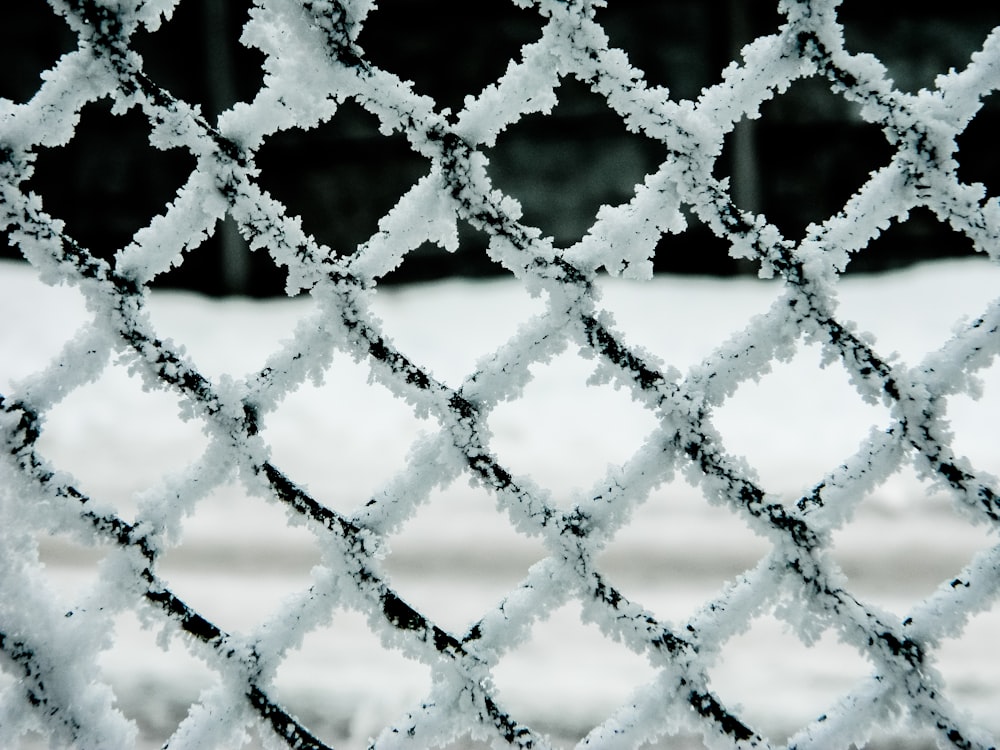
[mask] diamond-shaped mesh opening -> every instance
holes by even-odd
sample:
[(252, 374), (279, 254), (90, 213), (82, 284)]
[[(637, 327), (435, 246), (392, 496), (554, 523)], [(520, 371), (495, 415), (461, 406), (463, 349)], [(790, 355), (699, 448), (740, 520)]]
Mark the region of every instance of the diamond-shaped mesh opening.
[(421, 365), (423, 369), (453, 388), (458, 388), (476, 369), (477, 361), (489, 352), (493, 352), (515, 335), (521, 325), (544, 310), (543, 299), (531, 296), (521, 288), (513, 288), (502, 281), (482, 280), (471, 290), (478, 302), (474, 309), (466, 309), (464, 302), (471, 291), (465, 282), (439, 284), (435, 287), (433, 299), (428, 299), (422, 286), (381, 289), (372, 300), (372, 311), (383, 321), (385, 332), (399, 350)]
[(888, 163), (893, 151), (878, 125), (865, 123), (859, 116), (859, 106), (831, 92), (829, 80), (816, 76), (794, 81), (787, 90), (762, 104), (759, 119), (742, 119), (726, 137), (722, 154), (715, 164), (716, 176), (730, 176), (732, 197), (737, 206), (746, 210), (761, 212), (790, 239), (801, 238), (807, 225), (820, 222), (839, 211), (849, 197), (867, 181), (870, 172)]
[(800, 345), (791, 361), (771, 363), (771, 371), (756, 381), (746, 380), (716, 411), (712, 419), (731, 455), (745, 457), (760, 476), (762, 488), (790, 500), (797, 499), (832, 469), (854, 454), (868, 437), (871, 426), (889, 423), (888, 411), (884, 406), (866, 403), (850, 382), (847, 372), (839, 362), (833, 362), (820, 370), (822, 355), (819, 345)]
[(640, 604), (658, 618), (677, 625), (686, 622), (705, 602), (716, 597), (725, 584), (756, 565), (771, 549), (770, 543), (752, 532), (738, 515), (729, 509), (709, 504), (698, 490), (679, 477), (655, 489), (646, 501), (634, 510), (629, 521), (615, 534), (614, 539), (597, 555), (597, 565), (629, 599)]
[(193, 654), (177, 632), (167, 635), (143, 624), (135, 613), (127, 611), (116, 616), (114, 622), (114, 646), (97, 656), (101, 679), (110, 685), (116, 697), (116, 707), (128, 718), (136, 722), (141, 746), (158, 747), (173, 733), (201, 692), (215, 683), (218, 676)]
[(970, 561), (976, 551), (990, 547), (996, 540), (986, 527), (974, 524), (967, 514), (961, 513), (948, 493), (918, 478), (911, 465), (905, 465), (858, 504), (850, 521), (834, 532), (831, 554), (849, 579), (848, 588), (864, 600), (902, 616), (906, 614), (914, 603), (932, 593), (937, 587), (954, 579)]
[[(25, 293), (23, 298), (19, 295), (0, 295), (0, 320), (17, 321), (17, 325), (0, 326), (0, 358), (3, 362), (3, 370), (0, 374), (0, 393), (7, 395), (12, 393), (13, 384), (31, 374), (43, 370), (80, 328), (87, 315), (83, 297), (78, 290), (64, 286), (50, 286), (41, 282), (26, 264), (0, 260), (0, 274)], [(24, 299), (30, 299), (32, 304), (25, 307)]]
[[(611, 312), (626, 341), (632, 345), (639, 346), (657, 356), (668, 366), (676, 367), (682, 374), (707, 359), (726, 338), (747, 325), (753, 317), (765, 313), (780, 292), (780, 283), (750, 278), (718, 279), (660, 276), (651, 283), (638, 286), (624, 279), (601, 277), (598, 282), (601, 293), (601, 305)], [(663, 326), (661, 316), (684, 321), (683, 327)], [(652, 307), (661, 312), (656, 315), (651, 314)]]
[(955, 706), (960, 706), (971, 714), (976, 721), (995, 736), (1000, 733), (1000, 718), (997, 714), (996, 707), (1000, 698), (1000, 680), (997, 673), (996, 665), (1000, 655), (997, 645), (996, 635), (1000, 626), (1000, 608), (996, 604), (990, 609), (972, 616), (959, 635), (944, 637), (937, 651), (937, 667), (945, 682), (944, 694)]
[(165, 474), (179, 471), (199, 457), (208, 443), (197, 420), (183, 421), (180, 416), (179, 400), (176, 394), (160, 390), (144, 391), (139, 377), (130, 375), (124, 366), (113, 364), (105, 368), (96, 381), (76, 388), (48, 412), (41, 436), (37, 442), (38, 452), (61, 470), (70, 472), (79, 483), (79, 489), (103, 505), (111, 504), (119, 514), (130, 517), (136, 509), (137, 493), (157, 486)]
[(586, 385), (596, 363), (568, 350), (548, 362), (530, 366), (534, 377), (517, 400), (500, 403), (489, 416), (489, 425), (493, 432), (492, 446), (502, 464), (515, 474), (527, 475), (554, 493), (556, 503), (567, 504), (575, 493), (586, 488), (604, 475), (610, 465), (620, 464), (633, 455), (656, 425), (653, 415), (634, 401), (625, 390), (617, 390), (609, 384)]
[(447, 630), (460, 637), (486, 612), (491, 609), (527, 574), (529, 567), (547, 554), (543, 544), (516, 531), (508, 519), (497, 511), (489, 513), (497, 502), (485, 489), (469, 485), (463, 475), (445, 489), (432, 491), (430, 497), (400, 529), (389, 537), (390, 553), (384, 563), (394, 589), (410, 604)]
[(430, 686), (430, 671), (427, 666), (406, 658), (398, 651), (386, 649), (370, 629), (364, 615), (354, 611), (343, 610), (335, 613), (328, 624), (307, 633), (299, 646), (288, 652), (278, 669), (274, 682), (273, 695), (318, 736), (333, 747), (357, 750), (368, 747), (370, 739), (402, 716), (406, 710), (416, 707)]
[[(198, 3), (183, 2), (178, 4), (171, 16), (153, 33), (142, 31), (136, 35), (134, 47), (142, 55), (145, 70), (153, 81), (188, 102), (201, 104), (204, 112), (212, 119), (238, 101), (250, 101), (260, 86), (263, 57), (259, 51), (242, 45), (239, 38), (253, 3), (248, 0), (204, 0)], [(177, 49), (184, 49), (185, 54), (178, 56)]]
[(902, 0), (873, 4), (858, 0), (846, 0), (838, 9), (838, 20), (843, 24), (845, 45), (851, 53), (873, 52), (888, 69), (896, 87), (914, 92), (921, 88), (932, 88), (937, 75), (966, 68), (972, 53), (979, 49), (992, 29), (1000, 23), (1000, 13), (994, 5), (962, 0), (953, 6), (915, 6)]
[(710, 687), (740, 720), (775, 743), (784, 743), (793, 733), (819, 718), (871, 671), (871, 664), (853, 648), (840, 642), (833, 631), (827, 630), (809, 647), (788, 630), (788, 625), (768, 613), (754, 618), (746, 631), (728, 640), (723, 646), (717, 662), (709, 669)]
[(379, 133), (377, 120), (353, 101), (345, 101), (329, 121), (309, 130), (294, 128), (272, 135), (260, 149), (255, 160), (261, 171), (259, 184), (286, 207), (288, 216), (300, 216), (305, 231), (339, 255), (349, 255), (377, 230), (378, 221), (428, 169), (428, 162), (410, 149), (403, 134), (384, 136)]
[(136, 230), (147, 225), (152, 217), (160, 214), (197, 165), (194, 158), (188, 151), (176, 148), (165, 151), (152, 147), (148, 140), (149, 123), (136, 106), (121, 115), (112, 115), (110, 102), (103, 100), (85, 105), (73, 139), (64, 146), (38, 151), (35, 173), (28, 182), (28, 187), (41, 195), (45, 210), (55, 218), (65, 220), (67, 233), (96, 256), (111, 260), (116, 251), (128, 244)]
[[(489, 171), (496, 187), (521, 201), (524, 222), (554, 237), (557, 245), (568, 245), (582, 238), (601, 204), (616, 205), (630, 200), (636, 183), (641, 183), (646, 174), (654, 170), (663, 149), (647, 138), (627, 131), (619, 115), (609, 108), (606, 101), (574, 77), (562, 78), (555, 92), (559, 101), (550, 114), (533, 113), (523, 117), (500, 136), (496, 146), (487, 151), (490, 161)], [(574, 190), (565, 190), (568, 175), (572, 175)]]
[(9, 8), (11, 12), (0, 27), (0, 96), (18, 102), (25, 102), (34, 95), (40, 84), (40, 75), (54, 65), (61, 55), (76, 49), (76, 38), (65, 22), (46, 5), (39, 3), (16, 3)]
[(312, 495), (331, 508), (347, 512), (364, 505), (384, 485), (388, 478), (405, 467), (407, 455), (414, 439), (433, 426), (426, 418), (417, 418), (410, 407), (381, 386), (369, 384), (367, 368), (348, 359), (345, 355), (337, 354), (321, 385), (308, 381), (286, 397), (272, 414), (267, 415), (262, 433), (270, 445), (273, 463), (295, 482), (309, 490)]
[[(225, 484), (200, 501), (183, 523), (183, 535), (179, 543), (165, 550), (159, 558), (157, 570), (171, 590), (192, 607), (224, 630), (245, 632), (280, 608), (284, 599), (310, 586), (310, 570), (319, 562), (319, 547), (313, 534), (301, 525), (292, 525), (287, 511), (275, 503), (250, 496), (238, 485)], [(225, 535), (218, 534), (221, 527), (227, 530)]]
[(457, 111), (462, 108), (466, 95), (478, 95), (485, 86), (495, 81), (505, 70), (510, 60), (519, 58), (520, 46), (537, 40), (542, 22), (535, 13), (503, 0), (482, 0), (476, 4), (476, 23), (469, 24), (463, 0), (435, 0), (417, 4), (397, 0), (381, 3), (365, 20), (358, 42), (374, 63), (406, 80), (412, 80), (417, 93), (431, 95), (439, 105)]
[(631, 694), (654, 677), (655, 672), (646, 659), (604, 635), (596, 625), (582, 622), (579, 602), (572, 601), (546, 614), (545, 619), (533, 624), (529, 636), (501, 658), (493, 670), (499, 703), (522, 723), (554, 736), (563, 747), (577, 741), (595, 725), (627, 701)]

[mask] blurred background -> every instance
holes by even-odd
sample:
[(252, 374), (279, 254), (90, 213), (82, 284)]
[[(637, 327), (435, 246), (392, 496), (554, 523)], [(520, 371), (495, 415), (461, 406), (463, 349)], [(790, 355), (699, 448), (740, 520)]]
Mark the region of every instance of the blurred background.
[[(808, 223), (828, 218), (893, 152), (879, 128), (862, 121), (853, 105), (834, 95), (822, 79), (794, 83), (788, 92), (763, 105), (761, 119), (741, 122), (728, 137), (716, 174), (731, 176), (734, 199), (740, 207), (764, 212), (788, 237), (800, 237)], [(573, 78), (557, 89), (559, 101), (551, 116), (531, 115), (512, 126), (487, 153), (494, 184), (523, 202), (524, 219), (555, 238), (557, 246), (568, 246), (583, 236), (599, 205), (628, 201), (634, 186), (663, 159), (661, 144), (628, 131), (601, 98)], [(429, 167), (399, 136), (381, 137), (374, 117), (349, 101), (332, 120), (310, 131), (293, 129), (271, 137), (257, 155), (261, 185), (302, 218), (305, 229), (340, 254), (348, 254), (376, 230), (378, 220)], [(137, 110), (114, 117), (106, 100), (86, 106), (76, 136), (66, 147), (42, 150), (28, 188), (42, 195), (46, 210), (65, 221), (68, 232), (97, 255), (110, 258), (170, 200), (194, 167), (194, 158), (180, 150), (161, 152), (148, 145), (148, 124)], [(505, 0), (477, 0), (474, 16), (462, 0), (381, 0), (358, 39), (370, 59), (453, 111), (498, 78), (523, 45), (537, 39), (544, 19)], [(614, 0), (597, 14), (613, 45), (623, 48), (652, 84), (666, 85), (674, 98), (692, 98), (720, 79), (722, 70), (748, 41), (777, 29), (782, 20), (771, 0)], [(210, 120), (239, 100), (251, 100), (262, 83), (262, 54), (239, 43), (250, 0), (187, 0), (156, 33), (139, 33), (134, 41), (151, 77), (178, 97), (200, 105)], [(840, 12), (849, 51), (874, 53), (885, 63), (899, 88), (910, 91), (933, 86), (936, 74), (963, 67), (1000, 19), (998, 4), (958, 0), (929, 9), (897, 0), (876, 3), (845, 0)], [(23, 103), (38, 89), (40, 75), (76, 45), (71, 29), (41, 0), (10, 3), (0, 30), (0, 96)], [(284, 279), (264, 253), (250, 253), (233, 226), (224, 223), (203, 249), (158, 281), (158, 285), (210, 293), (266, 296), (283, 293)], [(915, 211), (907, 222), (893, 227), (851, 262), (851, 272), (878, 271), (930, 258), (970, 254), (971, 243), (924, 211)], [(727, 244), (695, 221), (685, 234), (664, 236), (657, 250), (656, 270), (670, 273), (728, 275), (754, 272), (751, 264), (729, 258)], [(485, 237), (465, 224), (460, 251), (451, 255), (430, 244), (415, 252), (386, 282), (499, 273), (483, 252)], [(960, 138), (960, 179), (981, 182), (995, 195), (1000, 157), (991, 143), (1000, 118), (995, 94)], [(19, 257), (2, 237), (3, 257)]]

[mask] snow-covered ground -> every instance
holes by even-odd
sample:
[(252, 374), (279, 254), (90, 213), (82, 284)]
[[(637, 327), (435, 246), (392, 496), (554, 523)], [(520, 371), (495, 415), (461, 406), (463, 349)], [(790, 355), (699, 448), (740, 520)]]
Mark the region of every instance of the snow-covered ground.
[[(304, 386), (267, 419), (265, 431), (276, 465), (342, 511), (358, 506), (403, 464), (408, 448), (420, 431), (434, 429), (378, 385), (368, 385), (366, 368), (341, 355), (322, 386)], [(307, 586), (319, 552), (310, 533), (287, 525), (284, 512), (232, 486), (213, 494), (188, 521), (183, 544), (163, 557), (161, 572), (179, 596), (227, 630), (247, 630), (280, 606), (283, 596)], [(746, 456), (769, 491), (793, 496), (853, 452), (872, 426), (887, 423), (886, 409), (862, 402), (838, 364), (820, 370), (818, 349), (806, 346), (757, 384), (743, 385), (714, 419), (731, 452)], [(535, 372), (522, 400), (499, 406), (490, 418), (495, 452), (516, 473), (530, 474), (564, 504), (637, 448), (654, 421), (622, 391), (585, 385), (594, 363), (569, 350)], [(135, 493), (196, 458), (206, 443), (197, 426), (178, 420), (176, 399), (165, 393), (145, 391), (117, 365), (93, 384), (76, 390), (49, 414), (39, 449), (92, 496), (113, 504), (127, 518), (135, 510)], [(436, 494), (393, 539), (387, 565), (395, 590), (445, 628), (462, 630), (515, 584), (544, 552), (540, 542), (517, 535), (486, 493), (459, 482)], [(672, 622), (683, 622), (727, 580), (754, 564), (768, 547), (729, 512), (709, 505), (680, 478), (657, 491), (602, 556), (601, 567), (632, 598)], [(903, 473), (880, 487), (836, 538), (836, 555), (859, 598), (901, 615), (996, 538), (953, 513), (945, 496), (927, 493), (916, 475)], [(275, 696), (336, 747), (356, 748), (427, 692), (428, 670), (384, 649), (359, 614), (342, 611), (328, 627), (310, 634), (279, 670)], [(580, 737), (654, 674), (646, 662), (580, 621), (577, 604), (554, 611), (494, 672), (501, 700), (515, 716), (561, 738)], [(711, 675), (714, 689), (752, 725), (781, 742), (866, 674), (867, 661), (830, 634), (809, 650), (775, 620), (764, 616), (726, 646)], [(454, 386), (540, 305), (511, 280), (443, 282), (379, 290), (374, 306), (398, 347)], [(841, 283), (841, 314), (876, 336), (878, 352), (894, 352), (911, 365), (946, 339), (956, 319), (981, 312), (1000, 290), (1000, 267), (975, 259), (932, 263), (888, 275), (849, 277)], [(603, 300), (628, 338), (684, 372), (774, 299), (776, 286), (757, 279), (660, 278), (645, 284), (607, 281)], [(182, 343), (205, 375), (243, 374), (260, 365), (305, 312), (307, 300), (210, 300), (190, 294), (156, 291), (149, 302), (159, 334)], [(102, 655), (103, 678), (114, 686), (123, 712), (137, 720), (150, 747), (163, 741), (214, 674), (175, 637), (164, 652), (133, 615), (121, 617), (114, 648)], [(44, 365), (86, 318), (76, 290), (40, 286), (27, 266), (0, 263), (0, 393)], [(938, 656), (950, 699), (1000, 736), (1000, 648), (997, 644), (1000, 611), (974, 617), (964, 634), (945, 642)], [(1000, 475), (995, 424), (1000, 413), (1000, 367), (985, 373), (983, 399), (954, 398), (950, 408), (957, 446), (980, 469)], [(58, 537), (41, 541), (51, 581), (70, 606), (94, 575), (101, 555)], [(0, 690), (13, 679), (0, 674)]]

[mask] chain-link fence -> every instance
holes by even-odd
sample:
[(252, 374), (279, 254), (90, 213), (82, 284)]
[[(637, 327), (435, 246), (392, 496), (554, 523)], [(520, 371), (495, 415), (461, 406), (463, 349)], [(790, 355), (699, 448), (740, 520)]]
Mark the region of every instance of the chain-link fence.
[[(992, 32), (962, 70), (943, 71), (932, 89), (909, 93), (896, 89), (876, 56), (846, 51), (836, 2), (780, 2), (781, 27), (754, 40), (698, 99), (678, 99), (647, 82), (594, 18), (597, 2), (517, 2), (542, 18), (538, 39), (524, 45), (501, 77), (451, 112), (413, 91), (404, 74), (375, 66), (356, 42), (373, 2), (259, 0), (241, 38), (264, 55), (264, 82), (257, 95), (210, 119), (149, 76), (131, 40), (158, 28), (174, 1), (52, 0), (78, 39), (77, 49), (57, 60), (32, 98), (23, 105), (0, 99), (0, 210), (8, 234), (45, 283), (74, 285), (87, 301), (85, 324), (49, 364), (0, 397), (4, 451), (0, 632), (3, 672), (14, 677), (1, 693), (0, 737), (7, 747), (31, 729), (60, 747), (129, 747), (135, 734), (94, 666), (117, 614), (136, 610), (148, 625), (182, 631), (191, 650), (210, 665), (218, 684), (188, 710), (169, 747), (237, 747), (252, 726), (269, 742), (302, 749), (327, 746), (272, 695), (273, 677), (292, 647), (342, 609), (364, 613), (385, 643), (431, 668), (431, 690), (374, 738), (374, 747), (433, 747), (468, 738), (517, 747), (548, 747), (550, 741), (505, 706), (493, 687), (495, 667), (543, 613), (575, 600), (586, 618), (652, 664), (656, 677), (581, 741), (593, 747), (634, 747), (700, 733), (712, 747), (767, 747), (772, 743), (715, 693), (707, 675), (724, 644), (745, 627), (749, 613), (771, 606), (808, 642), (828, 628), (871, 663), (871, 673), (788, 741), (789, 746), (825, 748), (861, 745), (892, 716), (948, 747), (987, 748), (994, 742), (952, 705), (933, 666), (936, 643), (995, 602), (1000, 548), (988, 548), (902, 617), (888, 615), (851, 592), (829, 548), (832, 532), (850, 523), (862, 497), (907, 465), (944, 488), (972, 522), (998, 522), (997, 482), (955, 452), (947, 421), (949, 396), (972, 393), (997, 349), (1000, 307), (991, 304), (915, 367), (899, 362), (837, 314), (839, 274), (882, 232), (923, 208), (996, 260), (1000, 203), (981, 186), (958, 179), (956, 140), (1000, 81), (1000, 34)], [(794, 238), (736, 204), (716, 166), (727, 134), (798, 79), (817, 79), (882, 130), (893, 151), (836, 213)], [(665, 155), (622, 205), (601, 207), (583, 239), (563, 248), (522, 220), (519, 202), (494, 187), (486, 151), (523, 117), (551, 111), (564, 78), (583, 82), (631, 130), (655, 142)], [(157, 565), (178, 540), (182, 520), (213, 490), (231, 481), (271, 501), (322, 539), (312, 583), (250, 632), (227, 632), (165, 585)], [(846, 368), (861, 400), (884, 403), (890, 416), (795, 501), (782, 502), (723, 443), (712, 417), (739, 386), (787, 357), (806, 341)], [(595, 361), (595, 379), (622, 388), (656, 420), (643, 445), (567, 509), (497, 457), (487, 420), (498, 405), (523, 395), (533, 368), (568, 347), (578, 347)], [(287, 274), (286, 291), (311, 295), (314, 310), (260, 367), (240, 378), (207, 376), (183, 348), (157, 332), (147, 309), (149, 284), (193, 255), (224, 219)], [(595, 279), (604, 272), (640, 284), (651, 276), (653, 252), (664, 236), (684, 233), (692, 215), (783, 289), (765, 314), (750, 319), (686, 374), (629, 344), (600, 304)], [(397, 346), (370, 306), (377, 283), (427, 242), (456, 250), (461, 224), (487, 235), (489, 256), (542, 302), (540, 311), (452, 386)], [(272, 458), (266, 437), (269, 414), (304, 383), (329, 373), (334, 355), (348, 354), (435, 430), (415, 441), (405, 468), (343, 513)], [(115, 357), (146, 387), (178, 396), (184, 418), (202, 425), (208, 445), (198, 459), (141, 494), (132, 520), (110, 510), (37, 450), (48, 413), (69, 394), (100, 377)], [(464, 632), (452, 632), (413, 606), (392, 585), (381, 558), (384, 537), (419, 512), (430, 492), (461, 477), (490, 492), (519, 533), (542, 540), (546, 556)], [(425, 166), (421, 175), (356, 249), (321, 246), (261, 185), (255, 154), (276, 133), (326, 123), (349, 103), (377, 117), (383, 135), (400, 134)], [(83, 106), (106, 97), (117, 117), (141, 111), (151, 145), (197, 164), (170, 203), (107, 261), (77, 242), (26, 187), (36, 154), (70, 141)], [(595, 560), (632, 514), (677, 471), (768, 541), (766, 552), (685, 622), (668, 622), (617, 587)], [(57, 533), (114, 549), (85, 605), (65, 612), (38, 577), (38, 536)]]

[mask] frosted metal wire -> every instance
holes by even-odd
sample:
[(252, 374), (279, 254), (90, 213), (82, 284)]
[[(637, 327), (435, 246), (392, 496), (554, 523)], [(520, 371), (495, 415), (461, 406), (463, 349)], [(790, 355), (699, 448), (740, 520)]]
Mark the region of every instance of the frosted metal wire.
[[(781, 27), (753, 41), (697, 100), (677, 100), (647, 82), (595, 20), (595, 1), (514, 0), (539, 12), (541, 30), (498, 79), (451, 114), (413, 91), (403, 72), (378, 68), (356, 42), (373, 2), (257, 0), (241, 40), (264, 53), (264, 87), (212, 121), (149, 77), (131, 40), (142, 28), (154, 34), (173, 0), (51, 0), (78, 38), (77, 48), (57, 61), (30, 102), (0, 101), (0, 222), (45, 282), (77, 285), (89, 304), (84, 328), (48, 366), (0, 398), (5, 544), (0, 553), (0, 666), (17, 680), (0, 694), (0, 727), (7, 738), (39, 725), (55, 744), (85, 748), (128, 747), (135, 737), (94, 664), (114, 615), (130, 609), (184, 632), (189, 648), (216, 667), (222, 686), (193, 707), (167, 743), (169, 747), (237, 746), (250, 726), (295, 749), (327, 747), (272, 696), (272, 679), (288, 650), (343, 605), (369, 614), (384, 642), (431, 666), (431, 692), (373, 740), (376, 748), (428, 748), (467, 735), (518, 748), (545, 748), (549, 741), (505, 708), (492, 687), (491, 671), (544, 609), (574, 597), (602, 630), (654, 664), (658, 674), (639, 699), (622, 706), (581, 741), (583, 746), (629, 748), (682, 731), (701, 733), (712, 747), (768, 747), (772, 744), (710, 690), (708, 671), (726, 640), (745, 626), (748, 613), (775, 604), (805, 638), (830, 626), (874, 667), (852, 691), (789, 739), (788, 746), (826, 748), (862, 744), (889, 715), (956, 748), (991, 748), (989, 734), (957, 716), (933, 667), (935, 645), (996, 601), (1000, 547), (986, 550), (898, 621), (853, 596), (829, 550), (831, 531), (850, 521), (859, 498), (908, 463), (946, 488), (971, 518), (995, 525), (1000, 517), (996, 480), (955, 455), (945, 423), (947, 395), (969, 392), (997, 351), (1000, 307), (993, 303), (915, 368), (894, 363), (836, 315), (837, 280), (852, 255), (914, 208), (925, 207), (996, 261), (1000, 205), (982, 186), (958, 180), (955, 142), (1000, 80), (1000, 32), (994, 30), (964, 68), (938, 76), (933, 89), (907, 93), (895, 88), (877, 57), (846, 52), (836, 1), (780, 1)], [(794, 239), (733, 203), (726, 180), (712, 176), (726, 134), (797, 79), (819, 77), (883, 131), (894, 152), (838, 212)], [(569, 76), (586, 83), (631, 130), (662, 143), (665, 156), (624, 205), (601, 208), (583, 239), (565, 250), (521, 220), (518, 202), (493, 187), (485, 151), (526, 114), (551, 111), (559, 82)], [(177, 537), (180, 519), (214, 488), (232, 479), (295, 513), (323, 537), (325, 576), (255, 633), (226, 633), (163, 585), (156, 563)], [(492, 451), (485, 419), (500, 400), (518, 398), (529, 378), (527, 368), (567, 346), (589, 348), (607, 378), (623, 386), (658, 419), (659, 428), (634, 455), (569, 511), (558, 508), (527, 478), (516, 477)], [(203, 457), (145, 501), (134, 523), (104, 511), (35, 450), (47, 411), (74, 389), (99, 377), (112, 356), (123, 358), (146, 385), (178, 394), (189, 417), (203, 419), (210, 442)], [(271, 460), (260, 428), (285, 395), (328, 367), (333, 352), (347, 352), (416, 412), (436, 418), (439, 431), (415, 445), (411, 464), (349, 516), (333, 511)], [(726, 448), (712, 424), (713, 408), (802, 342), (815, 342), (846, 368), (861, 398), (886, 404), (892, 417), (794, 503), (779, 503)], [(260, 369), (237, 381), (214, 381), (154, 328), (145, 310), (148, 283), (195, 252), (228, 215), (253, 248), (287, 271), (287, 291), (311, 293), (318, 312)], [(377, 281), (426, 240), (456, 250), (458, 221), (487, 233), (490, 256), (547, 305), (453, 389), (395, 347), (368, 306)], [(630, 346), (600, 306), (593, 283), (599, 269), (640, 281), (649, 277), (656, 241), (687, 226), (682, 209), (693, 213), (741, 257), (782, 280), (783, 290), (765, 315), (748, 322), (685, 375)], [(494, 494), (519, 531), (544, 539), (549, 555), (463, 634), (442, 629), (390, 587), (376, 552), (383, 537), (418, 510), (430, 491), (464, 474)], [(377, 233), (350, 255), (321, 245), (259, 183), (254, 154), (274, 133), (327, 122), (350, 99), (375, 116), (384, 134), (401, 133), (429, 168), (382, 219)], [(35, 154), (69, 141), (85, 104), (109, 97), (117, 115), (135, 108), (147, 118), (153, 147), (188, 151), (198, 163), (172, 201), (107, 263), (76, 242), (27, 187)], [(609, 583), (594, 558), (655, 487), (677, 470), (771, 542), (771, 551), (685, 623), (665, 623)], [(104, 566), (105, 606), (67, 617), (34, 581), (32, 539), (57, 530), (118, 548), (115, 564)]]

